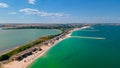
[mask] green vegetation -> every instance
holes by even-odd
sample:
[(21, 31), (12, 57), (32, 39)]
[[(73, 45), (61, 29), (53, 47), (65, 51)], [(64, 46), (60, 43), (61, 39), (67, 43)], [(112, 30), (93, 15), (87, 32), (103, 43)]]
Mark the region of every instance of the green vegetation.
[[(4, 27), (1, 29), (58, 29), (62, 31), (62, 33), (64, 33), (70, 29), (75, 28), (77, 28), (78, 26), (78, 28), (83, 26), (83, 24), (48, 24), (40, 25), (42, 24), (37, 24), (37, 26), (31, 25), (33, 24), (29, 25), (26, 24), (26, 26), (21, 26), (21, 23), (20, 25), (18, 24), (10, 24), (8, 25), (1, 25), (0, 27)], [(20, 47), (13, 50), (7, 53), (0, 56), (0, 61), (8, 60), (13, 56), (17, 54), (30, 48), (37, 45), (42, 43), (43, 42), (51, 39), (59, 35), (61, 34), (59, 34), (57, 35), (53, 35), (42, 37), (38, 39), (37, 40), (32, 42)], [(24, 23), (23, 25), (25, 25)]]
[[(66, 29), (71, 28), (75, 28), (83, 26), (83, 24), (37, 24), (37, 26), (30, 24), (32, 25), (20, 26), (18, 25), (20, 24), (11, 24), (7, 25), (1, 25), (1, 27), (6, 27), (1, 29), (62, 29), (60, 28)], [(24, 23), (24, 25), (25, 25), (25, 24)]]
[[(38, 39), (37, 40), (32, 42), (20, 47), (13, 50), (7, 53), (0, 56), (0, 61), (9, 60), (10, 58), (11, 57), (21, 52), (34, 46), (43, 42), (51, 39), (59, 35), (61, 34), (59, 34), (57, 35), (53, 35), (42, 37)], [(57, 29), (62, 31), (62, 33), (64, 33), (66, 29), (75, 27), (77, 25), (70, 25), (66, 24), (62, 25), (64, 24), (61, 24), (57, 25), (51, 25), (47, 26), (49, 25), (45, 26), (34, 26), (20, 27), (6, 28), (3, 29)], [(80, 24), (79, 26), (81, 26)]]
[(53, 35), (42, 37), (38, 39), (37, 40), (32, 42), (20, 47), (13, 50), (7, 53), (0, 56), (0, 61), (8, 60), (10, 57), (23, 51), (34, 46), (43, 42), (51, 39), (59, 35), (60, 34), (56, 35)]

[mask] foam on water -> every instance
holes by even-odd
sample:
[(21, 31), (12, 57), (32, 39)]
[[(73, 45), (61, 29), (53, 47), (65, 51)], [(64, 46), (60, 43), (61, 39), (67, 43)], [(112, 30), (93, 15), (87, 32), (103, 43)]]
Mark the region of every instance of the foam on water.
[(99, 30), (81, 30), (84, 31), (101, 31)]
[(81, 36), (70, 36), (73, 38), (83, 38), (94, 39), (100, 39), (105, 40), (105, 38), (97, 37), (93, 37)]

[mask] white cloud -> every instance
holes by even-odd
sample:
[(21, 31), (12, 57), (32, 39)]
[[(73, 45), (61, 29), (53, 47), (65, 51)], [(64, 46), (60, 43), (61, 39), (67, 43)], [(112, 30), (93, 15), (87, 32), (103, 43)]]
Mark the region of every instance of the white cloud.
[(22, 9), (20, 9), (19, 12), (22, 12), (26, 14), (33, 15), (46, 16), (63, 16), (65, 14), (61, 13), (51, 13), (40, 11), (36, 9), (26, 8)]
[(7, 8), (8, 6), (8, 4), (4, 3), (0, 3), (0, 8)]
[(28, 3), (31, 4), (35, 4), (35, 1), (37, 0), (28, 0)]

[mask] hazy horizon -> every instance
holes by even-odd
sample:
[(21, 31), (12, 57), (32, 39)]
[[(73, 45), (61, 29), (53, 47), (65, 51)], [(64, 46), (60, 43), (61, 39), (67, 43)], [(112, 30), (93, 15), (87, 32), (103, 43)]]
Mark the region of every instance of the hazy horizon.
[[(57, 23), (49, 23), (51, 22), (47, 23), (46, 22), (42, 23), (29, 23), (31, 22), (27, 23), (22, 23), (24, 22), (20, 23), (13, 23), (9, 22), (11, 23), (0, 23), (1, 24), (100, 24), (98, 23), (66, 23), (68, 22), (64, 23), (59, 23), (61, 22)], [(107, 24), (106, 22), (105, 24)], [(102, 22), (102, 24), (103, 24), (103, 23)]]

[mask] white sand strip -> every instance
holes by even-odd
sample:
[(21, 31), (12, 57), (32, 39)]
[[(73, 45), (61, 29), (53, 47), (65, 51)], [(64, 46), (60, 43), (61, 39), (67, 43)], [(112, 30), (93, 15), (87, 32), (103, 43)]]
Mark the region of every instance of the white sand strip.
[[(59, 40), (55, 42), (55, 44), (48, 46), (44, 46), (40, 47), (44, 50), (39, 52), (38, 52), (26, 58), (19, 62), (20, 61), (15, 61), (8, 63), (10, 64), (6, 64), (2, 67), (5, 68), (26, 68), (36, 60), (40, 57), (44, 55), (48, 50), (58, 43), (64, 39), (68, 38), (68, 36), (69, 38), (71, 34), (66, 35), (63, 39), (59, 39)], [(23, 61), (27, 60), (26, 61), (26, 62)]]
[[(78, 30), (84, 29), (87, 28), (91, 27), (89, 26), (84, 26), (84, 27), (73, 29), (75, 30), (70, 31), (70, 33), (65, 36), (65, 37), (60, 39), (57, 41), (54, 42), (56, 43), (49, 45), (51, 46), (44, 46), (44, 45), (41, 47), (43, 50), (36, 53), (26, 58), (19, 62), (20, 61), (14, 61), (7, 64), (3, 65), (3, 68), (26, 68), (32, 63), (39, 58), (45, 54), (48, 50), (61, 41), (67, 38), (71, 37), (72, 32)], [(24, 62), (25, 61), (27, 62)]]

